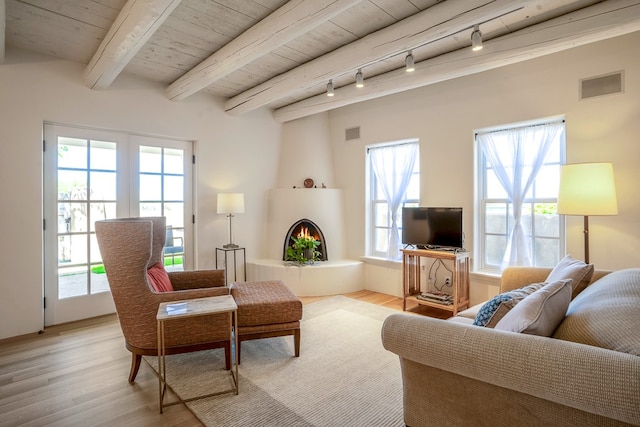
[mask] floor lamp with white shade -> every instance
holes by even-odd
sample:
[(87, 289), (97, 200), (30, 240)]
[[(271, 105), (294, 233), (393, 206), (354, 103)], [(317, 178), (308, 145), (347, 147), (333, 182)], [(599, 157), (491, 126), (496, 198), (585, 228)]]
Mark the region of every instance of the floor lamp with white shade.
[(219, 193), (217, 196), (217, 214), (227, 214), (229, 221), (229, 243), (223, 245), (223, 248), (233, 249), (239, 247), (238, 245), (233, 243), (232, 228), (232, 220), (233, 214), (244, 213), (244, 193)]
[(579, 163), (563, 165), (561, 169), (557, 209), (558, 214), (567, 215), (584, 215), (584, 246), (585, 262), (589, 264), (589, 216), (598, 215), (618, 215), (618, 210), (614, 176), (612, 163)]

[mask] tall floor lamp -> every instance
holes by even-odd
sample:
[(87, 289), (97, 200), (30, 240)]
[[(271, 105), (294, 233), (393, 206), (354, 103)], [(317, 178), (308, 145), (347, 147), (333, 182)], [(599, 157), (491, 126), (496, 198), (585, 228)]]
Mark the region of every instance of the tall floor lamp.
[(239, 247), (238, 245), (233, 243), (232, 232), (232, 220), (233, 214), (244, 213), (244, 193), (219, 193), (217, 196), (217, 214), (227, 214), (229, 221), (229, 243), (224, 245), (223, 248), (233, 249)]
[(612, 163), (580, 163), (563, 165), (561, 169), (557, 209), (558, 214), (569, 215), (584, 215), (584, 246), (585, 262), (589, 264), (589, 230), (588, 217), (594, 215), (618, 215), (618, 210), (616, 193)]

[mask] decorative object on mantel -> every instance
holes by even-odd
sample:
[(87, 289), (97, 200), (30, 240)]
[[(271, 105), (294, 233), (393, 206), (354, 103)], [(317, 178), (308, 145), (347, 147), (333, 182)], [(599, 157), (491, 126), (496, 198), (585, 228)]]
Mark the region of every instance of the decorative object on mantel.
[[(300, 187), (295, 185), (292, 187), (293, 189), (304, 188), (308, 189), (313, 188), (318, 188), (317, 184), (316, 186), (313, 179), (311, 178), (306, 178), (303, 183), (303, 187)], [(327, 188), (323, 182), (322, 187), (323, 188)]]
[(232, 234), (232, 220), (233, 214), (244, 213), (244, 193), (218, 193), (217, 198), (217, 214), (226, 214), (229, 219), (229, 243), (224, 245), (223, 248), (239, 248), (239, 245), (233, 243)]
[(308, 233), (308, 229), (304, 228), (297, 236), (290, 236), (294, 243), (286, 249), (286, 261), (292, 261), (301, 265), (312, 263), (319, 260), (321, 253), (316, 249), (321, 243)]

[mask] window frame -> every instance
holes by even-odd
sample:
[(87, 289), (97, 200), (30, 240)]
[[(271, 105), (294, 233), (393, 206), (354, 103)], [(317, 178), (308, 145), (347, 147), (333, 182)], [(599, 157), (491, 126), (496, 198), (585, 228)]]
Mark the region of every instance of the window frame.
[[(501, 266), (487, 263), (487, 247), (486, 238), (487, 234), (498, 236), (504, 236), (505, 240), (509, 236), (498, 233), (486, 233), (486, 222), (487, 204), (506, 204), (507, 221), (507, 234), (510, 229), (509, 225), (513, 222), (512, 216), (508, 214), (514, 209), (508, 198), (493, 198), (487, 197), (487, 161), (480, 147), (478, 133), (494, 132), (535, 126), (549, 123), (562, 122), (564, 126), (563, 136), (559, 144), (558, 161), (545, 162), (544, 166), (557, 166), (559, 175), (560, 167), (566, 163), (566, 121), (564, 117), (554, 117), (537, 120), (510, 124), (482, 129), (474, 131), (474, 145), (476, 161), (476, 204), (478, 208), (474, 215), (475, 232), (474, 237), (474, 271), (482, 273), (495, 274), (500, 274), (502, 270)], [(531, 224), (531, 233), (527, 233), (531, 243), (532, 262), (534, 266), (544, 266), (537, 264), (537, 256), (535, 248), (537, 239), (551, 239), (558, 240), (558, 249), (557, 260), (561, 259), (566, 250), (566, 225), (565, 216), (554, 213), (558, 218), (558, 238), (536, 235), (536, 222), (532, 217)], [(530, 191), (535, 196), (525, 198), (523, 205), (523, 212), (529, 204), (532, 213), (536, 204), (557, 204), (557, 198), (543, 197), (535, 197), (537, 182), (537, 178)]]
[(382, 229), (387, 230), (387, 236), (391, 228), (390, 215), (387, 215), (386, 225), (382, 226), (378, 225), (376, 214), (378, 205), (388, 205), (387, 201), (383, 198), (377, 198), (377, 178), (372, 167), (369, 152), (372, 149), (409, 144), (416, 144), (418, 149), (418, 153), (416, 157), (416, 167), (413, 172), (411, 180), (415, 180), (417, 175), (418, 189), (418, 198), (404, 199), (399, 208), (399, 213), (397, 217), (399, 231), (401, 234), (402, 228), (401, 208), (405, 206), (419, 206), (420, 202), (420, 141), (416, 138), (400, 140), (374, 144), (366, 146), (366, 206), (366, 250), (367, 256), (388, 259), (387, 250), (381, 251), (376, 250), (376, 232)]

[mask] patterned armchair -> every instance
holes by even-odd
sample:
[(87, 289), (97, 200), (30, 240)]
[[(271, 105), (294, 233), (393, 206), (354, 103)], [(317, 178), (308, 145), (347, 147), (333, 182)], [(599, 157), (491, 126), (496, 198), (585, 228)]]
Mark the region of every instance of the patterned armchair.
[[(188, 299), (225, 295), (231, 293), (225, 285), (224, 270), (209, 270), (169, 272), (168, 276), (174, 291), (166, 292), (155, 292), (148, 284), (147, 269), (162, 261), (166, 234), (165, 217), (132, 218), (96, 221), (96, 235), (127, 349), (133, 353), (129, 381), (134, 382), (143, 355), (157, 355), (157, 327), (156, 314), (160, 303)], [(231, 368), (230, 318), (226, 313), (184, 319), (177, 319), (166, 324), (166, 337), (167, 355), (216, 348), (225, 348), (226, 370)]]

